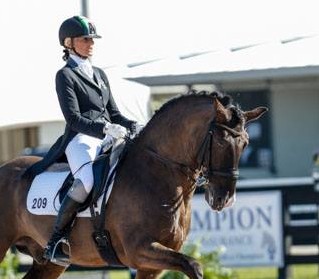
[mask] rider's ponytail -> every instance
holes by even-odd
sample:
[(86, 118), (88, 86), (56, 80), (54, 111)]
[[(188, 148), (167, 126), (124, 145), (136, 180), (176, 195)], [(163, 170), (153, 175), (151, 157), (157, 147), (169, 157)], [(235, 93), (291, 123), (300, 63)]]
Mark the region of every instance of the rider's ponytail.
[(62, 58), (64, 61), (67, 61), (70, 55), (69, 49), (66, 48), (63, 50), (64, 54)]

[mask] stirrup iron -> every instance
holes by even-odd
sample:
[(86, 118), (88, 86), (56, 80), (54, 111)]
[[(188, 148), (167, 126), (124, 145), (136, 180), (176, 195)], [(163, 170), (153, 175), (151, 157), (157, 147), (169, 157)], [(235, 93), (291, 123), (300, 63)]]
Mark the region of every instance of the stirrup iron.
[(62, 252), (63, 251), (62, 246), (64, 243), (68, 248), (68, 252), (67, 254), (70, 260), (71, 254), (71, 248), (68, 239), (64, 237), (63, 236), (60, 240), (55, 243), (51, 256), (50, 261), (55, 264), (65, 267), (67, 267), (70, 265), (70, 261), (64, 261), (60, 260), (55, 257), (56, 251), (58, 247), (58, 245), (62, 245), (61, 246), (60, 248)]

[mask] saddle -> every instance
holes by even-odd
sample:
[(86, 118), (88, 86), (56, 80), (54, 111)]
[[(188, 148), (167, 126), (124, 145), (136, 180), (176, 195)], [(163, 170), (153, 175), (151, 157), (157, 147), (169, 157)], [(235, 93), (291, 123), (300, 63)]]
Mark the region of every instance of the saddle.
[[(110, 170), (110, 159), (111, 151), (106, 152), (108, 153), (104, 153), (98, 156), (93, 163), (93, 167), (94, 185), (88, 197), (80, 207), (79, 212), (81, 212), (88, 208), (92, 204), (96, 204), (98, 199), (102, 196), (103, 192), (108, 190), (109, 185), (105, 183)], [(61, 203), (74, 182), (74, 178), (72, 173), (70, 172), (63, 184), (58, 193), (58, 197), (60, 202)]]
[[(118, 266), (123, 266), (123, 265), (118, 258), (112, 244), (110, 234), (105, 228), (106, 196), (109, 188), (113, 181), (116, 168), (118, 166), (119, 160), (115, 167), (111, 171), (110, 161), (111, 151), (100, 155), (96, 158), (93, 164), (94, 186), (86, 201), (80, 207), (79, 211), (83, 211), (90, 206), (91, 218), (94, 230), (92, 236), (100, 255), (109, 265)], [(59, 198), (61, 203), (71, 186), (72, 186), (74, 179), (72, 173), (70, 173), (63, 184), (60, 190)], [(103, 195), (103, 199), (100, 210), (100, 214), (95, 210), (98, 199)]]
[[(112, 245), (110, 233), (105, 228), (105, 216), (108, 188), (113, 184), (116, 171), (126, 152), (125, 147), (125, 142), (123, 142), (116, 146), (115, 146), (105, 153), (103, 153), (97, 157), (93, 163), (94, 186), (88, 197), (80, 207), (79, 212), (83, 211), (89, 207), (91, 214), (91, 219), (94, 230), (92, 237), (101, 256), (109, 265), (116, 266), (124, 266), (118, 258)], [(67, 177), (58, 193), (60, 202), (62, 202), (63, 199), (72, 185), (74, 180), (72, 173), (70, 173)], [(103, 197), (100, 210), (96, 212), (97, 203), (98, 199)], [(116, 160), (112, 162), (111, 155), (116, 152), (118, 152)]]

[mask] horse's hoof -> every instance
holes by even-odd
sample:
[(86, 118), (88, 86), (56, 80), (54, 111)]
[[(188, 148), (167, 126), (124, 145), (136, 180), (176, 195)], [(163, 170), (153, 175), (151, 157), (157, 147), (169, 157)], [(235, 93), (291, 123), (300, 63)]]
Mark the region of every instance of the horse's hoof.
[(203, 271), (201, 266), (198, 262), (194, 260), (194, 261), (191, 262), (192, 268), (193, 266), (194, 275), (194, 279), (203, 279)]

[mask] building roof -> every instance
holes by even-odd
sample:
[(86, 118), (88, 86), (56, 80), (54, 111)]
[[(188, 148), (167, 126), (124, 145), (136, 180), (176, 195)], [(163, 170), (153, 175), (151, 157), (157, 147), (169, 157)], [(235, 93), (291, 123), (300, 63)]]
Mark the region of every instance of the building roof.
[(225, 49), (218, 49), (195, 54), (177, 56), (159, 60), (155, 60), (144, 63), (135, 63), (138, 66), (128, 67), (124, 75), (126, 78), (140, 82), (149, 85), (167, 85), (222, 82), (228, 80), (261, 79), (265, 79), (300, 76), (319, 75), (319, 35), (299, 37), (278, 41), (265, 42)]

